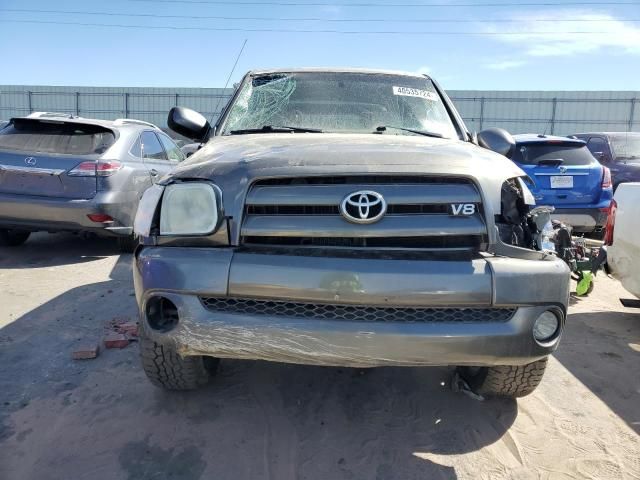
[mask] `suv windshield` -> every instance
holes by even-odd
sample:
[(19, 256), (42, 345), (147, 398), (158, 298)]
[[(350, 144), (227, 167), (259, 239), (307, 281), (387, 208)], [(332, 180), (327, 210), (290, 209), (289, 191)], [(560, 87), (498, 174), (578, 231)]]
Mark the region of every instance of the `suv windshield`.
[(640, 160), (640, 134), (636, 133), (631, 133), (627, 134), (619, 134), (609, 136), (617, 159), (636, 159)]
[[(301, 73), (277, 73), (252, 76), (244, 82), (229, 112), (222, 130), (223, 136), (241, 130), (263, 129), (266, 125), (272, 127), (287, 126), (277, 132), (290, 133), (293, 128), (311, 129), (337, 133), (379, 133), (401, 135), (415, 135), (420, 133), (400, 129), (432, 132), (448, 138), (457, 138), (456, 130), (447, 110), (433, 84), (429, 78), (386, 74), (305, 72)], [(376, 131), (379, 126), (394, 126), (387, 129)]]
[(34, 152), (81, 155), (94, 154), (102, 154), (115, 142), (114, 133), (100, 126), (76, 123), (45, 121), (26, 119), (14, 119), (13, 123), (0, 131), (0, 149)]
[(554, 163), (565, 166), (588, 165), (596, 160), (584, 144), (560, 144), (538, 143), (523, 143), (517, 145), (516, 152), (514, 153), (513, 160), (518, 163), (528, 165), (553, 165)]

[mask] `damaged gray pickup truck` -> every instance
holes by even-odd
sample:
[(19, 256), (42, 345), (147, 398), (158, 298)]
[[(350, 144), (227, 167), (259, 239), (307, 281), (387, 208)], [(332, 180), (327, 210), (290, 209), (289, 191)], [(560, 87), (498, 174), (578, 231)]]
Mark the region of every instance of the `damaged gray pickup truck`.
[(541, 249), (541, 228), (524, 173), (507, 158), (514, 150), (513, 140), (504, 130), (490, 129), (471, 136), (447, 95), (427, 75), (368, 70), (302, 69), (253, 71), (245, 75), (215, 126), (195, 111), (177, 107), (168, 114), (171, 129), (206, 145), (146, 192), (140, 204), (134, 228), (141, 241), (134, 258), (134, 281), (140, 312), (142, 365), (152, 383), (170, 389), (191, 389), (205, 384), (214, 373), (220, 358), (249, 359), (316, 365), (358, 367), (455, 365), (470, 388), (479, 394), (518, 397), (532, 392), (541, 381), (549, 355), (557, 348), (564, 327), (569, 293), (569, 270), (562, 260)]

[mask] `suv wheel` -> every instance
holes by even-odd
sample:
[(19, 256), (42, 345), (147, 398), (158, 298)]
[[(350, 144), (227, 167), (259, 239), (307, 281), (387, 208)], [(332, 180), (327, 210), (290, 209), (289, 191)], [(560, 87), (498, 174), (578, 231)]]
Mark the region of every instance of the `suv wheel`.
[(117, 237), (117, 242), (120, 252), (125, 253), (133, 253), (138, 244), (138, 237), (135, 235), (128, 236), (121, 236)]
[(18, 230), (0, 229), (0, 245), (5, 246), (17, 246), (21, 245), (26, 242), (29, 237), (31, 233), (30, 231)]
[(179, 355), (174, 348), (165, 344), (159, 344), (146, 337), (141, 328), (140, 343), (142, 365), (145, 372), (150, 381), (156, 386), (170, 390), (192, 390), (204, 386), (216, 372), (219, 362), (217, 358), (201, 356), (190, 356), (184, 357)]
[(525, 396), (533, 392), (540, 383), (544, 374), (547, 364), (547, 357), (529, 364), (516, 366), (472, 367), (463, 367), (459, 368), (460, 374), (474, 392), (486, 396), (519, 397)]

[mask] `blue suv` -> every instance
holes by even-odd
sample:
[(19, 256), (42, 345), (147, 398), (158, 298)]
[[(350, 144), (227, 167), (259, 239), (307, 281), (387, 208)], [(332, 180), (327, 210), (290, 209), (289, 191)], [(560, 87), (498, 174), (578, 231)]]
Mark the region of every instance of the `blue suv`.
[(585, 233), (599, 233), (605, 227), (610, 204), (613, 197), (613, 193), (610, 170), (596, 160), (582, 140), (563, 137), (527, 134), (513, 136), (516, 142), (516, 150), (512, 158), (529, 176), (533, 181), (532, 191), (538, 205), (549, 205), (555, 207), (553, 218), (561, 221), (573, 227), (574, 232)]

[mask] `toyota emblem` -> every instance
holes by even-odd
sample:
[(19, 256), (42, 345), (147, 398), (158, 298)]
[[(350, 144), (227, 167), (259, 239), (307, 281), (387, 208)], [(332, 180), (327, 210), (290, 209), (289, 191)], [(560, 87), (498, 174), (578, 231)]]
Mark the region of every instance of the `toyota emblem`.
[(358, 191), (351, 193), (344, 198), (340, 205), (340, 211), (344, 218), (351, 222), (361, 224), (369, 224), (380, 220), (385, 214), (387, 209), (387, 205), (382, 195), (374, 191)]
[(24, 160), (25, 164), (29, 165), (30, 166), (35, 166), (37, 162), (36, 158), (32, 157), (26, 157)]

